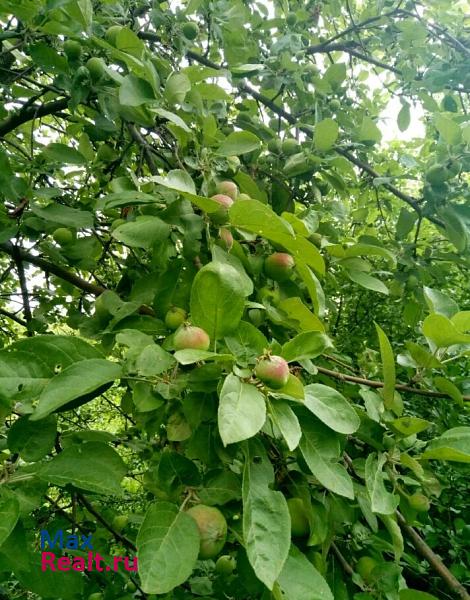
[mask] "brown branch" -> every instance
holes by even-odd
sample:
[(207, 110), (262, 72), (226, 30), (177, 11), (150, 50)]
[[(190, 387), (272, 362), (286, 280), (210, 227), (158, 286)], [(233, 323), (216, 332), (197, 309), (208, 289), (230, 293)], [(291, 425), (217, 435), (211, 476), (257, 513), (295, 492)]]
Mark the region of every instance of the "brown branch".
[(156, 164), (152, 155), (152, 151), (151, 147), (135, 126), (136, 125), (129, 124), (128, 127), (130, 133), (132, 137), (142, 148), (144, 153), (144, 157), (147, 164), (152, 175), (158, 175), (158, 169)]
[(14, 321), (20, 325), (24, 327), (28, 326), (27, 322), (22, 319), (14, 314), (1, 308), (0, 309), (0, 315), (2, 315)]
[(32, 314), (30, 306), (29, 295), (23, 262), (20, 252), (18, 247), (12, 245), (13, 254), (12, 255), (16, 265), (21, 292), (23, 303), (23, 311), (25, 318), (26, 323), (30, 322), (32, 318)]
[(470, 600), (470, 596), (467, 592), (464, 587), (447, 568), (439, 557), (432, 550), (415, 530), (414, 528), (409, 525), (401, 514), (397, 510), (397, 519), (401, 528), (409, 539), (416, 550), (430, 565), (448, 586), (450, 590), (464, 600)]
[(331, 542), (331, 547), (338, 560), (346, 574), (350, 576), (354, 575), (354, 570), (352, 567), (346, 560), (339, 549), (334, 542)]
[(127, 547), (136, 552), (136, 547), (133, 542), (114, 529), (100, 514), (93, 506), (83, 494), (77, 492), (77, 498), (80, 504), (84, 506), (88, 512), (92, 514), (107, 530), (112, 533), (116, 540), (120, 541), (122, 543)]
[[(54, 274), (61, 279), (70, 283), (76, 287), (95, 296), (101, 295), (107, 288), (90, 282), (71, 272), (65, 268), (50, 262), (38, 256), (32, 254), (21, 248), (17, 248), (8, 242), (0, 243), (0, 249), (13, 257), (16, 251), (22, 261), (35, 265), (45, 272)], [(139, 309), (139, 313), (152, 316), (155, 316), (153, 309), (143, 304)]]
[[(345, 374), (325, 368), (320, 366), (316, 366), (318, 372), (336, 379), (374, 388), (383, 388), (385, 384), (381, 381), (370, 380), (360, 377)], [(396, 384), (395, 389), (405, 392), (411, 393), (428, 397), (443, 398), (449, 397), (448, 394), (425, 389), (416, 388), (402, 384)], [(461, 396), (464, 401), (470, 401), (470, 396), (468, 395)]]
[(29, 106), (26, 110), (21, 109), (16, 113), (0, 121), (0, 138), (9, 133), (19, 126), (27, 122), (36, 118), (39, 118), (59, 112), (67, 107), (69, 99), (67, 97), (38, 106)]

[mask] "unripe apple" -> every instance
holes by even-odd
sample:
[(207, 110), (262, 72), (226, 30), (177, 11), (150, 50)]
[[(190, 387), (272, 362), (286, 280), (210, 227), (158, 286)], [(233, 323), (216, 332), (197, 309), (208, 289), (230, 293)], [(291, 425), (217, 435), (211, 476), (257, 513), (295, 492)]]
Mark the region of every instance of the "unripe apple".
[(106, 71), (106, 64), (102, 58), (98, 57), (90, 57), (86, 63), (86, 66), (90, 73), (91, 80), (95, 83), (100, 81)]
[(427, 512), (430, 508), (430, 502), (428, 498), (422, 493), (417, 492), (408, 497), (408, 501), (411, 507), (418, 512)]
[(273, 389), (281, 389), (287, 384), (289, 377), (289, 367), (287, 362), (280, 356), (272, 355), (273, 356), (262, 357), (258, 362), (255, 369), (255, 374), (264, 384)]
[(88, 596), (88, 600), (103, 600), (103, 594), (100, 592), (95, 592)]
[(289, 139), (285, 139), (282, 143), (282, 153), (286, 156), (290, 156), (299, 152), (300, 148), (298, 143), (295, 139), (291, 138), (287, 138)]
[(125, 588), (127, 592), (134, 593), (137, 589), (137, 588), (133, 581), (128, 581), (126, 584)]
[(248, 194), (244, 193), (240, 193), (238, 197), (238, 201), (245, 200), (251, 200), (251, 198)]
[(205, 559), (213, 558), (220, 553), (225, 543), (227, 534), (227, 524), (224, 515), (216, 508), (200, 504), (190, 508), (187, 512), (196, 522), (200, 536), (200, 544), (199, 559)]
[(183, 326), (174, 334), (174, 344), (175, 350), (193, 349), (204, 350), (208, 350), (210, 343), (210, 339), (206, 331), (200, 327), (192, 326)]
[(211, 213), (210, 217), (214, 224), (223, 224), (227, 222), (228, 214), (228, 210), (232, 205), (234, 201), (231, 197), (225, 194), (216, 194), (210, 198), (215, 201), (222, 206), (221, 208), (215, 212)]
[(183, 24), (182, 29), (183, 34), (185, 38), (192, 41), (193, 40), (198, 36), (199, 32), (199, 28), (197, 24), (193, 22), (187, 22)]
[(105, 34), (105, 38), (108, 43), (116, 47), (117, 37), (119, 33), (123, 28), (122, 26), (118, 25), (113, 25), (106, 30)]
[(231, 181), (226, 180), (218, 183), (216, 189), (217, 193), (228, 196), (234, 201), (237, 199), (238, 193), (238, 188), (235, 183)]
[(297, 497), (287, 499), (287, 503), (291, 521), (291, 533), (293, 537), (303, 537), (309, 534), (310, 528), (307, 513), (302, 499)]
[(229, 250), (232, 248), (234, 240), (232, 233), (227, 229), (222, 227), (219, 231), (219, 236), (221, 240), (224, 244), (227, 250)]
[(297, 16), (295, 12), (289, 12), (286, 17), (286, 21), (287, 25), (292, 26), (293, 26), (296, 24), (297, 20)]
[(236, 562), (235, 558), (229, 555), (222, 555), (217, 559), (215, 567), (215, 572), (220, 575), (225, 576), (232, 574), (236, 567)]
[(340, 109), (341, 108), (341, 104), (339, 100), (337, 99), (332, 99), (329, 104), (329, 106), (332, 111), (336, 111)]
[(291, 276), (295, 265), (295, 262), (292, 256), (286, 253), (276, 252), (266, 258), (264, 264), (264, 271), (267, 276), (275, 281), (280, 282), (288, 280)]
[(82, 51), (82, 46), (78, 41), (69, 39), (64, 42), (63, 50), (69, 61), (78, 61), (81, 55)]
[(278, 138), (274, 138), (270, 140), (269, 139), (268, 146), (267, 144), (268, 149), (271, 153), (278, 154), (282, 151), (282, 142)]
[(129, 520), (127, 515), (116, 515), (113, 519), (112, 523), (112, 527), (115, 531), (120, 532), (125, 528), (128, 523)]
[(178, 329), (182, 325), (186, 319), (187, 315), (186, 311), (182, 308), (174, 306), (167, 311), (165, 318), (165, 325), (170, 329), (174, 331)]
[(73, 241), (74, 237), (71, 231), (64, 227), (56, 229), (53, 233), (53, 238), (59, 245), (64, 246), (69, 244)]
[(248, 316), (250, 320), (254, 326), (258, 327), (264, 323), (265, 319), (265, 311), (257, 308), (253, 308), (248, 311)]
[(377, 561), (373, 558), (369, 556), (362, 556), (357, 562), (355, 568), (356, 572), (361, 576), (365, 583), (370, 584), (373, 580), (372, 573), (373, 569), (378, 565)]

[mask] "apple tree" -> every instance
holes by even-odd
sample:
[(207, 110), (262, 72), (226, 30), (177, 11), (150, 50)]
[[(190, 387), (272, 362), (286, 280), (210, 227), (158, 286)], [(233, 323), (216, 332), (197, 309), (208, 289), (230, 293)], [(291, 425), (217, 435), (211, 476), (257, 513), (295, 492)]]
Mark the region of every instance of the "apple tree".
[[(15, 599), (111, 600), (118, 599), (340, 600), (470, 598), (468, 481), (470, 457), (470, 300), (469, 293), (470, 205), (470, 14), (465, 2), (398, 0), (182, 0), (0, 0), (0, 597)], [(92, 538), (93, 550), (110, 562), (113, 556), (138, 556), (138, 572), (120, 568), (117, 572), (41, 570), (40, 530)], [(86, 557), (86, 547), (66, 549), (68, 557)]]

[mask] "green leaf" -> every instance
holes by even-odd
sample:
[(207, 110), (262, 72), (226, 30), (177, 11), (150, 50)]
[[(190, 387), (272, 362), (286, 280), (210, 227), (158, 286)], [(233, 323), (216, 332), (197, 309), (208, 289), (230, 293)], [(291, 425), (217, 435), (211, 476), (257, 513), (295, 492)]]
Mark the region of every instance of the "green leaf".
[(184, 349), (186, 350), (181, 350), (174, 353), (174, 357), (178, 363), (185, 365), (193, 364), (198, 362), (205, 361), (233, 361), (234, 357), (230, 354), (219, 354), (215, 352), (206, 351), (202, 350), (190, 349)]
[(191, 83), (187, 76), (183, 73), (172, 73), (168, 79), (165, 86), (165, 96), (169, 104), (181, 104), (184, 102), (186, 95), (191, 89)]
[(407, 341), (406, 346), (411, 356), (417, 365), (426, 368), (439, 368), (441, 364), (438, 359), (434, 356), (425, 348), (413, 342)]
[(414, 211), (408, 210), (404, 208), (401, 208), (398, 220), (396, 226), (396, 237), (401, 240), (406, 238), (413, 228), (418, 219), (418, 214)]
[(422, 330), (424, 335), (435, 344), (436, 348), (442, 348), (451, 346), (457, 344), (466, 344), (470, 343), (470, 335), (459, 332), (452, 321), (443, 315), (435, 313), (427, 316), (423, 323)]
[(410, 107), (409, 103), (405, 101), (402, 106), (397, 116), (397, 122), (399, 130), (403, 132), (407, 130), (410, 124)]
[(138, 374), (145, 376), (157, 376), (172, 368), (176, 365), (176, 357), (167, 352), (157, 344), (148, 344), (142, 351), (136, 359), (135, 364)]
[(289, 406), (287, 402), (273, 399), (269, 405), (269, 412), (272, 419), (286, 441), (289, 450), (293, 451), (298, 446), (302, 434), (299, 422), (295, 414)]
[(151, 108), (151, 111), (166, 119), (190, 134), (191, 130), (183, 119), (179, 116), (174, 113), (161, 108)]
[(177, 506), (167, 502), (159, 502), (152, 505), (148, 509), (138, 533), (136, 542), (139, 559), (139, 573), (142, 587), (145, 593), (152, 594), (165, 594), (186, 581), (189, 577), (196, 563), (200, 545), (200, 537), (195, 520), (184, 512), (180, 511)]
[(40, 396), (38, 404), (30, 420), (35, 421), (42, 419), (77, 398), (90, 394), (89, 401), (94, 393), (98, 393), (103, 386), (120, 378), (122, 374), (120, 365), (103, 359), (88, 359), (68, 366), (52, 379), (46, 386)]
[(206, 476), (204, 480), (203, 487), (198, 490), (198, 495), (202, 503), (209, 505), (223, 505), (231, 501), (241, 499), (241, 482), (239, 477), (230, 471), (211, 471)]
[(250, 152), (259, 148), (261, 144), (260, 140), (254, 133), (246, 131), (237, 131), (229, 134), (226, 139), (222, 142), (217, 151), (218, 154), (225, 156), (236, 156)]
[(334, 431), (345, 434), (351, 434), (358, 430), (360, 425), (360, 420), (355, 410), (345, 398), (337, 391), (333, 388), (320, 384), (310, 384), (304, 388), (305, 392), (305, 398), (304, 405), (319, 419), (326, 425)]
[(424, 419), (416, 417), (411, 416), (401, 417), (402, 418), (395, 419), (387, 423), (389, 427), (393, 429), (397, 433), (398, 433), (406, 437), (424, 431), (430, 427), (432, 423)]
[(361, 271), (346, 269), (346, 273), (351, 280), (363, 287), (370, 290), (375, 291), (387, 295), (389, 294), (389, 290), (383, 282), (376, 278), (368, 274)]
[(266, 418), (266, 405), (264, 395), (253, 385), (242, 382), (236, 375), (229, 374), (226, 378), (220, 392), (220, 398), (218, 410), (218, 426), (221, 439), (225, 445), (241, 441), (254, 436), (264, 425)]
[(315, 331), (307, 331), (299, 334), (284, 344), (281, 351), (281, 355), (287, 362), (291, 362), (315, 358), (320, 355), (329, 347), (331, 347), (331, 341), (327, 335), (321, 332)]
[(399, 595), (399, 600), (438, 600), (437, 597), (426, 592), (421, 591), (413, 589), (408, 588), (400, 590)]
[(113, 208), (120, 208), (128, 206), (136, 206), (148, 204), (155, 204), (156, 199), (154, 195), (148, 194), (134, 190), (126, 190), (110, 194), (102, 198), (97, 201), (97, 208), (101, 210)]
[(169, 225), (157, 217), (148, 215), (143, 216), (138, 216), (135, 221), (125, 223), (112, 231), (112, 236), (117, 240), (131, 247), (147, 249), (151, 248), (156, 242), (160, 242), (168, 238), (170, 234), (170, 229)]
[(450, 145), (458, 144), (461, 140), (461, 131), (459, 125), (451, 119), (446, 117), (441, 114), (439, 114), (434, 117), (434, 121), (436, 128), (446, 143)]
[(64, 164), (85, 165), (88, 163), (87, 159), (77, 150), (64, 144), (58, 143), (51, 143), (43, 150), (43, 154), (48, 160)]
[(331, 429), (315, 419), (311, 417), (310, 413), (306, 413), (300, 420), (303, 435), (300, 444), (300, 449), (304, 459), (312, 473), (325, 488), (339, 495), (350, 499), (354, 498), (353, 482), (345, 467), (337, 462), (340, 457), (340, 448), (339, 437), (333, 433)]
[(280, 389), (275, 392), (275, 393), (284, 398), (293, 399), (298, 399), (303, 400), (305, 396), (304, 387), (300, 379), (291, 373), (290, 372), (286, 385)]
[(315, 568), (308, 558), (293, 545), (291, 545), (288, 557), (278, 580), (279, 585), (282, 591), (282, 598), (285, 600), (335, 600), (327, 583), (323, 577)]
[(470, 331), (470, 310), (468, 311), (461, 311), (457, 313), (451, 317), (451, 321), (455, 327), (458, 332), (463, 333)]
[(229, 336), (225, 338), (225, 343), (234, 356), (240, 361), (251, 362), (263, 353), (264, 350), (268, 348), (269, 344), (267, 339), (260, 330), (250, 323), (241, 320), (236, 330)]
[(313, 313), (308, 309), (299, 297), (292, 297), (284, 300), (278, 305), (287, 315), (289, 319), (297, 323), (297, 328), (299, 331), (312, 332), (312, 331), (321, 332), (325, 332), (325, 327), (321, 320)]
[(270, 487), (274, 479), (273, 469), (263, 445), (257, 440), (252, 440), (246, 445), (245, 464), (243, 474), (243, 536), (245, 547), (249, 561), (258, 579), (264, 583), (268, 589), (272, 590), (288, 556), (290, 544), (290, 517), (285, 496), (279, 491), (274, 491)]
[(396, 516), (384, 515), (380, 515), (379, 518), (384, 524), (391, 538), (394, 551), (395, 562), (398, 562), (403, 554), (404, 550), (404, 542), (403, 535), (401, 529), (396, 520)]
[(177, 452), (171, 451), (166, 451), (162, 453), (160, 461), (158, 465), (158, 482), (163, 488), (170, 493), (174, 489), (183, 486), (197, 487), (201, 483), (201, 479), (199, 471), (195, 463)]
[(382, 392), (386, 408), (390, 408), (394, 403), (396, 377), (395, 372), (395, 363), (393, 350), (387, 336), (377, 323), (375, 325), (378, 337), (382, 362), (382, 367), (384, 382), (384, 386)]
[(293, 255), (294, 259), (305, 263), (321, 274), (325, 273), (325, 267), (323, 259), (317, 248), (303, 237), (296, 237), (286, 222), (275, 214), (270, 207), (256, 200), (242, 200), (234, 203), (229, 210), (230, 223), (234, 226), (249, 231), (281, 245)]
[(369, 117), (364, 117), (360, 128), (358, 134), (358, 138), (360, 141), (377, 143), (381, 141), (382, 137), (382, 133), (374, 121)]
[(39, 397), (47, 384), (56, 376), (56, 372), (82, 360), (103, 357), (100, 352), (78, 337), (54, 335), (40, 335), (23, 339), (9, 346), (0, 352), (0, 398), (5, 398), (9, 401), (18, 401), (30, 403)]
[(163, 187), (182, 193), (181, 194), (186, 198), (205, 212), (210, 213), (220, 210), (220, 204), (213, 200), (197, 195), (195, 185), (190, 175), (184, 170), (177, 169), (168, 172), (168, 174), (164, 177), (156, 176), (151, 179)]
[(423, 291), (425, 300), (429, 308), (432, 313), (438, 313), (450, 318), (458, 312), (459, 308), (457, 303), (447, 295), (438, 290), (423, 286)]
[(431, 459), (460, 462), (466, 463), (470, 463), (470, 427), (463, 426), (448, 430), (438, 438), (430, 441), (425, 451), (420, 457), (427, 460)]
[(297, 270), (308, 290), (315, 313), (320, 319), (324, 317), (325, 313), (325, 295), (320, 282), (308, 265), (297, 258), (296, 266)]
[(38, 474), (41, 479), (54, 485), (63, 486), (71, 484), (80, 489), (100, 494), (122, 496), (123, 491), (120, 485), (121, 481), (126, 473), (126, 467), (118, 453), (106, 444), (99, 442), (87, 442), (76, 446), (72, 446), (65, 449), (42, 467)]
[(8, 431), (8, 446), (11, 451), (20, 454), (23, 460), (30, 462), (34, 462), (39, 460), (48, 454), (53, 447), (56, 439), (57, 425), (55, 416), (51, 416), (43, 420), (40, 426), (30, 421), (28, 416), (24, 416), (15, 421)]
[(366, 485), (370, 500), (372, 512), (384, 515), (389, 515), (394, 513), (399, 503), (399, 498), (387, 490), (384, 483), (385, 477), (382, 469), (387, 461), (387, 456), (383, 454), (370, 453), (367, 458), (365, 466), (365, 475)]
[(17, 497), (13, 494), (5, 494), (7, 493), (0, 495), (0, 548), (4, 542), (5, 542), (12, 532), (18, 521), (20, 513), (20, 506)]
[(146, 81), (130, 73), (129, 75), (125, 76), (119, 90), (119, 100), (122, 105), (134, 107), (143, 105), (148, 102), (155, 102), (155, 96), (151, 85)]
[(238, 326), (244, 311), (244, 281), (238, 270), (229, 264), (217, 262), (210, 262), (199, 271), (194, 279), (191, 290), (190, 307), (193, 324), (202, 327), (209, 335), (212, 341), (231, 334)]
[(359, 256), (379, 256), (385, 258), (389, 262), (390, 266), (396, 266), (396, 257), (391, 251), (384, 247), (374, 244), (358, 243), (347, 247), (344, 251), (344, 257), (349, 258)]
[(92, 228), (94, 224), (94, 217), (91, 212), (83, 211), (59, 204), (50, 204), (45, 207), (41, 207), (33, 203), (31, 205), (31, 209), (34, 214), (42, 219), (68, 227), (79, 229), (84, 228)]
[(339, 135), (339, 128), (337, 123), (332, 118), (328, 118), (321, 121), (315, 126), (314, 135), (314, 141), (316, 149), (320, 151), (327, 151), (333, 147)]

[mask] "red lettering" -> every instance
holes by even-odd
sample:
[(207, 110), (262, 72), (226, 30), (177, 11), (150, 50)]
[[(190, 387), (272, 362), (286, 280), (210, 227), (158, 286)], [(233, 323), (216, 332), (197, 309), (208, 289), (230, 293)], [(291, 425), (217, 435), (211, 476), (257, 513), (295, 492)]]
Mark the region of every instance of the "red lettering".
[(116, 571), (118, 570), (118, 566), (119, 562), (123, 560), (123, 558), (118, 556), (116, 557), (114, 557), (113, 561), (114, 565), (113, 567), (114, 571)]
[(95, 561), (96, 569), (97, 571), (101, 572), (105, 569), (101, 567), (100, 566), (100, 561), (104, 560), (105, 559), (98, 554), (100, 553), (96, 553), (95, 557)]
[(62, 571), (69, 571), (70, 569), (71, 560), (69, 557), (63, 556), (58, 559), (57, 564), (59, 570)]
[(72, 567), (73, 570), (82, 572), (85, 571), (85, 559), (81, 557), (74, 557)]
[(41, 555), (41, 567), (42, 571), (46, 571), (47, 570), (47, 566), (49, 566), (52, 571), (56, 571), (56, 569), (54, 565), (55, 557), (56, 559), (55, 553), (51, 552), (42, 552)]
[(127, 571), (131, 571), (136, 572), (138, 571), (138, 559), (135, 555), (135, 557), (133, 557), (133, 564), (131, 568), (129, 565), (129, 557), (125, 557), (124, 560), (124, 566)]

